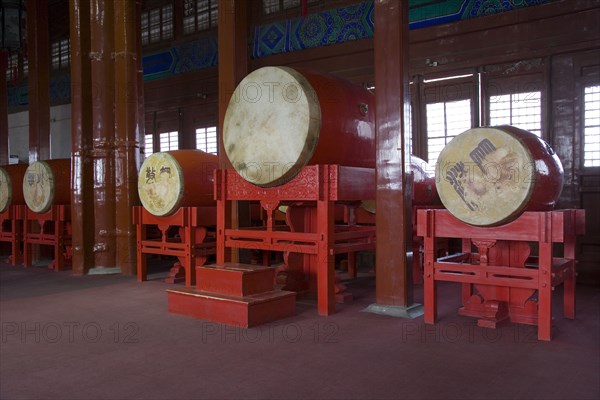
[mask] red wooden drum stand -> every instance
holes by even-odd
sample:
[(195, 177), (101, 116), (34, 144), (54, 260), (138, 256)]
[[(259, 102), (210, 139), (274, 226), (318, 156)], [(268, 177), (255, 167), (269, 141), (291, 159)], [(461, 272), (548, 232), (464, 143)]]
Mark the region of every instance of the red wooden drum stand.
[(0, 242), (5, 242), (10, 244), (10, 255), (8, 258), (7, 263), (14, 265), (22, 264), (23, 260), (23, 253), (21, 248), (23, 237), (23, 222), (26, 212), (26, 205), (10, 205), (5, 211), (0, 213)]
[[(167, 216), (158, 216), (154, 215), (141, 206), (135, 206), (134, 211), (133, 222), (136, 226), (137, 236), (137, 281), (147, 281), (147, 265), (146, 254), (173, 256), (178, 257), (179, 261), (175, 264), (166, 280), (167, 283), (177, 283), (183, 280), (187, 287), (193, 286), (195, 282), (195, 275), (196, 267), (205, 264), (209, 256), (215, 254), (216, 249), (214, 227), (216, 223), (216, 210), (215, 206), (191, 207), (181, 207), (173, 213)], [(158, 238), (148, 236), (148, 226), (157, 226), (161, 233)], [(170, 228), (178, 228), (178, 236), (169, 238), (168, 232)]]
[[(564, 284), (564, 316), (571, 319), (575, 317), (575, 237), (585, 232), (585, 210), (569, 210), (526, 212), (510, 223), (492, 228), (472, 226), (457, 219), (446, 210), (419, 210), (417, 233), (424, 238), (425, 256), (424, 296), (425, 314), (425, 323), (434, 324), (437, 318), (436, 281), (449, 281), (462, 283), (462, 297), (463, 307), (459, 310), (459, 314), (479, 318), (478, 325), (484, 327), (495, 327), (499, 322), (508, 321), (538, 326), (538, 340), (551, 340), (551, 324), (552, 314), (551, 293), (557, 285)], [(435, 260), (435, 240), (440, 237), (463, 239), (463, 253)], [(553, 243), (563, 243), (564, 249), (563, 257), (553, 257)], [(530, 257), (530, 242), (536, 242), (539, 248), (537, 257)], [(473, 244), (479, 252), (471, 252)]]
[(49, 210), (43, 213), (38, 213), (27, 208), (24, 226), (24, 265), (27, 267), (33, 265), (34, 259), (33, 250), (32, 246), (37, 245), (52, 246), (54, 250), (54, 256), (53, 261), (48, 268), (58, 271), (70, 268), (70, 261), (72, 256), (71, 237), (71, 214), (69, 205), (52, 205)]
[[(306, 288), (316, 290), (319, 315), (329, 315), (335, 311), (335, 286), (334, 255), (375, 249), (375, 228), (371, 226), (364, 227), (348, 225), (335, 227), (335, 201), (359, 201), (366, 198), (374, 198), (374, 170), (369, 168), (347, 167), (336, 165), (310, 165), (302, 168), (299, 173), (288, 182), (280, 186), (265, 188), (258, 187), (245, 180), (234, 170), (217, 170), (215, 179), (217, 203), (217, 264), (224, 264), (226, 248), (241, 248), (285, 252), (287, 261), (286, 267), (280, 270), (279, 278), (283, 277), (288, 288), (302, 289), (302, 281)], [(233, 229), (226, 225), (226, 203), (236, 200), (246, 200), (259, 201), (267, 215), (266, 227), (250, 229)], [(310, 204), (314, 207), (305, 207), (305, 213), (295, 213), (291, 218), (293, 230), (286, 226), (273, 224), (273, 213), (282, 202)]]

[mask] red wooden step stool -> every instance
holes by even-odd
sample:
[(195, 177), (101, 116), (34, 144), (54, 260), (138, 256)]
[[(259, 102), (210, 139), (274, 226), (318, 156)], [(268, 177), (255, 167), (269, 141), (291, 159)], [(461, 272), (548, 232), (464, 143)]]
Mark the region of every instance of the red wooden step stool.
[(209, 321), (247, 328), (294, 315), (296, 293), (280, 290), (274, 290), (274, 269), (270, 267), (233, 263), (226, 263), (219, 265), (208, 265), (196, 267), (196, 288), (168, 289), (168, 306), (170, 312)]

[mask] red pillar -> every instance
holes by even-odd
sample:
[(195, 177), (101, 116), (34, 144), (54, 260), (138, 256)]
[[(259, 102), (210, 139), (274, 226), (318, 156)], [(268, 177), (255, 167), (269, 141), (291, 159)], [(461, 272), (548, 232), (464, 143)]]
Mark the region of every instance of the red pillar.
[(94, 191), (92, 166), (90, 162), (92, 143), (92, 121), (91, 98), (92, 94), (91, 69), (89, 56), (90, 48), (90, 0), (70, 0), (70, 34), (71, 56), (71, 132), (72, 136), (71, 201), (72, 243), (73, 248), (72, 265), (75, 274), (83, 274), (94, 265), (93, 247), (94, 217), (93, 201)]
[(50, 158), (50, 133), (49, 72), (49, 48), (48, 11), (47, 0), (27, 0), (27, 14), (28, 18), (27, 29), (28, 62), (29, 70), (29, 163)]
[(89, 273), (105, 273), (118, 272), (118, 268), (115, 264), (116, 245), (115, 216), (115, 175), (114, 171), (115, 97), (114, 62), (112, 58), (114, 50), (114, 2), (110, 0), (91, 0), (90, 13), (91, 48), (89, 56), (91, 61), (92, 90), (92, 129), (93, 141), (91, 155), (93, 165), (94, 205), (94, 241), (93, 246), (95, 266)]
[(227, 157), (223, 146), (222, 133), (225, 114), (230, 99), (239, 82), (248, 74), (248, 18), (250, 10), (249, 1), (245, 0), (234, 1), (230, 0), (219, 0), (218, 27), (218, 65), (219, 87), (219, 123), (218, 127), (219, 141), (219, 160), (221, 168), (230, 168), (231, 165)]
[(8, 52), (4, 50), (0, 50), (0, 165), (8, 164), (9, 151), (8, 146), (8, 106), (6, 77), (6, 73), (8, 66)]
[(133, 224), (133, 212), (132, 207), (139, 204), (137, 188), (137, 173), (140, 163), (140, 144), (144, 129), (143, 119), (139, 120), (139, 105), (138, 86), (143, 84), (138, 71), (138, 61), (141, 57), (141, 43), (138, 39), (137, 31), (142, 29), (137, 23), (137, 14), (141, 6), (141, 0), (129, 1), (115, 1), (115, 112), (115, 186), (116, 250), (116, 263), (123, 273), (135, 274), (137, 270), (136, 261), (136, 230)]
[[(248, 68), (248, 31), (249, 25), (248, 20), (250, 13), (250, 0), (219, 0), (218, 6), (219, 10), (218, 17), (218, 52), (219, 100), (219, 123), (218, 127), (219, 147), (219, 160), (220, 168), (232, 168), (225, 152), (222, 137), (224, 119), (229, 101), (238, 83), (246, 76)], [(237, 200), (229, 203), (225, 211), (226, 227), (236, 228), (239, 226), (239, 210)], [(231, 261), (238, 261), (238, 251), (234, 251), (225, 258)]]
[(410, 195), (406, 190), (408, 186), (405, 177), (405, 167), (409, 162), (409, 150), (407, 122), (409, 98), (408, 93), (408, 0), (375, 1), (375, 29), (374, 38), (375, 72), (376, 121), (377, 137), (376, 150), (377, 202), (376, 231), (377, 235), (376, 256), (376, 305), (372, 306), (374, 312), (392, 309), (391, 314), (402, 316), (412, 316), (412, 292), (409, 277), (410, 264), (407, 260), (407, 237), (410, 238), (411, 226), (410, 212), (411, 204)]

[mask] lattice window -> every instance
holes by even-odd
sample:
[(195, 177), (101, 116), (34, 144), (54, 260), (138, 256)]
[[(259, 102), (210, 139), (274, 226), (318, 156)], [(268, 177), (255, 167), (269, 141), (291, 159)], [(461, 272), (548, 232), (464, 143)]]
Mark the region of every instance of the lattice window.
[(18, 79), (19, 73), (18, 75), (19, 65), (19, 58), (17, 53), (10, 54), (8, 58), (8, 63), (6, 73), (6, 80), (8, 81), (12, 81)]
[(497, 125), (511, 125), (531, 132), (541, 137), (541, 92), (537, 91), (535, 92), (530, 92), (514, 93), (490, 97), (489, 102), (489, 110), (490, 124), (494, 126)]
[[(262, 0), (263, 10), (263, 14), (268, 15), (282, 11), (298, 7), (299, 8), (302, 4), (301, 0)], [(308, 4), (315, 3), (319, 0), (308, 0)]]
[(212, 28), (217, 26), (218, 14), (218, 0), (185, 0), (183, 5), (184, 9), (183, 26), (184, 34), (188, 34)]
[(433, 172), (440, 153), (447, 143), (456, 136), (472, 127), (471, 108), (471, 99), (466, 99), (457, 101), (431, 103), (426, 105), (426, 113), (427, 135), (429, 172)]
[(168, 4), (161, 7), (151, 9), (142, 13), (141, 27), (142, 29), (142, 45), (146, 45), (159, 42), (173, 38), (173, 4)]
[(159, 137), (160, 143), (160, 151), (178, 150), (179, 146), (179, 139), (177, 131), (170, 132), (160, 133)]
[(213, 126), (214, 127), (196, 128), (196, 148), (203, 151), (208, 153), (217, 154), (218, 150), (217, 141), (217, 128)]
[(22, 65), (23, 77), (27, 77), (28, 75), (28, 60), (26, 56), (23, 56), (22, 61)]
[(151, 134), (146, 134), (145, 136), (144, 149), (144, 157), (146, 158), (152, 154), (153, 152), (153, 135)]
[(70, 38), (65, 38), (51, 43), (51, 65), (53, 70), (59, 70), (68, 69), (70, 64)]
[(600, 86), (589, 86), (584, 89), (584, 167), (600, 167)]

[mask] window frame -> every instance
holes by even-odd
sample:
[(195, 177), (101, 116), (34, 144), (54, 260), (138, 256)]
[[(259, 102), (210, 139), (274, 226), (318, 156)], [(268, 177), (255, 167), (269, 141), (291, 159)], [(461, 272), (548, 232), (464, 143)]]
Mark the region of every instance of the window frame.
[[(56, 39), (50, 42), (50, 68), (53, 73), (58, 73), (70, 70), (71, 60), (71, 51), (70, 36), (56, 38)], [(57, 49), (58, 64), (56, 66), (54, 63), (54, 48), (55, 44)]]
[[(143, 8), (140, 18), (141, 20), (141, 32), (140, 36), (142, 49), (163, 44), (168, 41), (172, 41), (176, 39), (176, 30), (178, 29), (177, 8), (174, 1), (153, 2), (150, 6)], [(151, 13), (157, 9), (159, 13), (159, 37), (156, 41), (151, 40), (152, 36), (151, 30), (152, 26), (151, 19)], [(163, 10), (166, 6), (171, 8), (171, 19), (170, 36), (166, 37), (164, 33), (165, 31), (164, 17)]]
[(580, 146), (581, 151), (580, 162), (579, 164), (582, 171), (589, 172), (600, 172), (600, 166), (585, 166), (585, 127), (586, 129), (585, 120), (585, 116), (586, 112), (585, 107), (585, 90), (589, 87), (600, 86), (600, 81), (596, 81), (588, 80), (589, 81), (582, 82), (578, 89), (580, 93), (580, 133)]
[[(203, 151), (207, 153), (218, 155), (219, 151), (219, 146), (218, 125), (213, 125), (211, 126), (199, 126), (194, 129), (195, 148)], [(198, 147), (198, 135), (201, 133), (197, 131), (204, 129), (205, 141), (205, 149)], [(215, 148), (214, 152), (209, 150), (209, 144), (208, 137), (209, 139), (208, 132), (212, 133), (213, 128), (214, 130), (214, 144)]]
[[(186, 37), (205, 32), (216, 29), (218, 26), (218, 0), (205, 0), (209, 2), (208, 9), (205, 13), (199, 14), (197, 6), (199, 0), (181, 0), (182, 4), (180, 29), (181, 35)], [(186, 32), (186, 18), (190, 17), (190, 15), (186, 15), (185, 5), (186, 1), (192, 1), (195, 7), (195, 12), (192, 14), (193, 18), (193, 29)], [(199, 24), (200, 16), (208, 13), (208, 27), (200, 29)], [(214, 19), (213, 16), (213, 10), (214, 12)]]
[[(479, 116), (478, 75), (474, 70), (459, 70), (457, 71), (452, 71), (441, 74), (434, 74), (423, 76), (416, 80), (420, 97), (419, 100), (419, 107), (420, 116), (416, 116), (419, 120), (420, 125), (419, 129), (422, 133), (421, 143), (416, 143), (420, 150), (414, 154), (428, 162), (431, 172), (435, 170), (437, 160), (433, 161), (429, 160), (429, 140), (427, 114), (427, 104), (448, 103), (463, 100), (470, 100), (470, 109), (471, 113), (470, 124), (471, 128), (478, 126)], [(444, 128), (445, 133), (444, 138), (448, 138), (447, 127)], [(458, 77), (453, 79), (446, 79), (452, 77)]]
[(540, 138), (551, 144), (551, 137), (548, 118), (548, 93), (543, 71), (536, 71), (531, 73), (516, 73), (512, 76), (500, 76), (496, 74), (483, 74), (482, 87), (482, 101), (484, 109), (482, 113), (482, 126), (490, 126), (491, 122), (490, 107), (491, 101), (494, 96), (523, 93), (540, 92)]

